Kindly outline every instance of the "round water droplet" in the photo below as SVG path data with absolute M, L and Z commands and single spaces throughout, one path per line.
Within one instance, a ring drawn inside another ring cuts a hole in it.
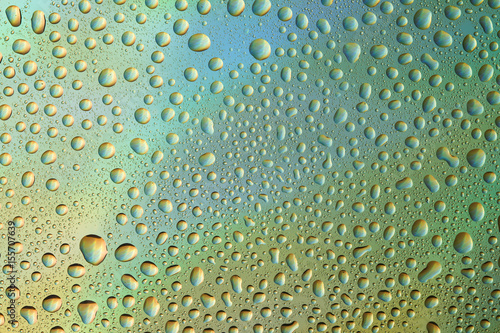
M 102 70 L 100 74 L 99 73 L 98 81 L 101 86 L 106 87 L 111 87 L 115 85 L 117 81 L 117 77 L 115 71 L 109 68 L 105 68 L 107 69 Z
M 448 33 L 442 30 L 435 32 L 433 39 L 436 45 L 443 48 L 451 46 L 453 42 L 453 40 L 452 36 Z
M 134 245 L 127 243 L 121 245 L 116 249 L 115 254 L 115 258 L 119 261 L 123 262 L 127 262 L 132 260 L 136 257 L 138 253 L 138 250 Z
M 260 60 L 264 60 L 268 58 L 270 56 L 271 52 L 271 48 L 269 44 L 266 40 L 262 39 L 255 39 L 250 45 L 249 49 L 250 53 L 255 59 Z
M 468 152 L 466 157 L 469 164 L 473 167 L 478 168 L 483 166 L 486 160 L 486 156 L 485 152 L 481 149 L 473 149 Z
M 188 45 L 191 50 L 197 52 L 201 52 L 206 50 L 210 48 L 211 44 L 209 37 L 204 34 L 200 33 L 193 35 L 189 38 Z
M 80 242 L 80 250 L 84 256 L 85 260 L 93 265 L 99 265 L 105 258 L 108 252 L 106 244 L 103 238 L 96 235 L 87 235 L 82 238 Z
M 115 148 L 111 143 L 107 142 L 105 143 L 104 143 L 99 146 L 98 153 L 101 158 L 108 159 L 114 156 L 115 152 Z
M 243 12 L 245 8 L 245 4 L 244 0 L 229 0 L 227 4 L 227 10 L 231 16 L 238 16 Z
M 429 9 L 421 8 L 415 13 L 414 18 L 414 23 L 416 27 L 422 30 L 425 30 L 429 28 L 431 24 L 432 20 L 432 13 Z
M 23 39 L 18 39 L 13 43 L 12 47 L 13 51 L 19 54 L 24 55 L 30 52 L 31 48 L 31 46 L 29 42 Z
M 469 233 L 465 232 L 460 232 L 456 237 L 453 245 L 455 249 L 458 253 L 466 253 L 472 250 L 473 246 L 473 243 L 472 238 Z
M 476 222 L 479 221 L 484 218 L 485 214 L 485 212 L 484 208 L 482 204 L 478 202 L 475 202 L 471 203 L 468 210 L 469 212 L 469 214 L 472 220 Z
M 52 295 L 47 297 L 42 301 L 42 306 L 44 310 L 50 312 L 54 312 L 58 311 L 61 308 L 62 304 L 62 298 L 56 295 Z
M 204 167 L 210 166 L 215 163 L 215 155 L 209 152 L 204 154 L 199 157 L 199 164 Z
M 268 13 L 271 8 L 271 1 L 269 0 L 254 0 L 254 2 L 252 6 L 252 10 L 255 15 L 259 16 L 263 16 Z

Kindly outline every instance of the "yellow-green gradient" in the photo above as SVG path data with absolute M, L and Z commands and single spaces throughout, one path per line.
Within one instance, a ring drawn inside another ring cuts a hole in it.
M 0 331 L 29 333 L 100 332 L 166 333 L 357 332 L 499 332 L 499 244 L 500 189 L 498 183 L 500 104 L 498 55 L 500 36 L 500 0 L 311 0 L 99 0 L 0 1 L 0 223 L 2 272 L 0 276 Z M 11 319 L 8 305 L 16 305 Z

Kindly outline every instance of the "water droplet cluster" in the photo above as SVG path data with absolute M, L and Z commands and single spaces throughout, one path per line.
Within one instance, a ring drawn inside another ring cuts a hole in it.
M 499 250 L 500 216 L 499 158 L 500 102 L 499 44 L 500 40 L 500 0 L 435 1 L 431 0 L 222 0 L 75 0 L 57 0 L 1 5 L 0 76 L 0 234 L 7 245 L 9 219 L 16 226 L 16 239 L 10 247 L 17 259 L 16 289 L 0 293 L 0 332 L 74 332 L 213 333 L 312 332 L 500 332 Z M 2 249 L 1 284 L 7 287 L 12 270 Z M 16 303 L 16 319 L 11 321 L 5 309 L 11 301 Z

